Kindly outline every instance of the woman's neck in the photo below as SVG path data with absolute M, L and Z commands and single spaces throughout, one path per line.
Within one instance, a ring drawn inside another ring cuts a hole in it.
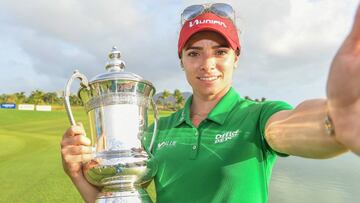
M 195 92 L 193 95 L 192 101 L 190 109 L 190 117 L 195 127 L 198 127 L 201 122 L 202 121 L 207 118 L 208 115 L 211 111 L 222 98 L 227 92 L 230 88 L 228 88 L 218 94 L 209 96 L 205 96 L 197 95 Z

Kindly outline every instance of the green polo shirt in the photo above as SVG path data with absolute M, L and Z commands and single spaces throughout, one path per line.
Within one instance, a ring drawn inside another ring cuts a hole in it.
M 181 203 L 194 202 L 208 203 L 212 202 L 257 203 L 266 203 L 268 196 L 268 187 L 272 170 L 277 154 L 267 144 L 264 138 L 264 131 L 266 123 L 270 116 L 279 111 L 291 109 L 291 106 L 286 103 L 278 101 L 255 102 L 241 98 L 232 87 L 208 115 L 207 119 L 201 122 L 197 129 L 190 120 L 190 105 L 192 101 L 192 96 L 188 99 L 184 107 L 170 116 L 159 119 L 158 132 L 154 147 L 154 154 L 159 164 L 157 173 L 155 177 L 155 183 L 157 195 L 157 202 L 162 203 L 177 202 Z

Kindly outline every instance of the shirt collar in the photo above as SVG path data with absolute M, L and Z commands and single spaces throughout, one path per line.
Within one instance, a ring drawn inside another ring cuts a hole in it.
M 227 117 L 240 98 L 240 95 L 231 87 L 228 91 L 211 111 L 208 115 L 207 119 L 222 125 L 225 121 Z M 191 106 L 193 96 L 191 95 L 187 100 L 184 106 L 184 108 L 179 111 L 179 115 L 177 120 L 175 123 L 174 127 L 176 127 L 185 122 L 190 125 L 192 125 L 192 121 L 190 119 L 190 104 Z
M 179 111 L 179 115 L 177 121 L 175 123 L 174 127 L 176 127 L 183 123 L 184 122 L 185 122 L 190 125 L 191 125 L 192 121 L 191 123 L 190 116 L 190 106 L 192 102 L 192 96 L 193 98 L 192 94 L 187 100 L 184 106 L 184 108 L 183 108 Z
M 208 115 L 207 119 L 211 120 L 221 125 L 223 125 L 226 119 L 235 106 L 239 100 L 240 99 L 240 95 L 231 87 L 228 91 L 221 99 Z

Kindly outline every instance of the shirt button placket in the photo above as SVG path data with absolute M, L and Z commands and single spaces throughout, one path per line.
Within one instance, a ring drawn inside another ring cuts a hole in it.
M 191 153 L 190 158 L 192 159 L 196 159 L 198 151 L 199 136 L 199 132 L 198 129 L 194 128 L 193 131 L 194 129 L 194 139 L 193 139 L 194 141 L 191 147 Z

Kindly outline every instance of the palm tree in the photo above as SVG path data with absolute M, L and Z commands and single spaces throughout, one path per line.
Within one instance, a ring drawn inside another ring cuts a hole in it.
M 69 101 L 70 99 L 70 104 L 76 106 L 81 106 L 83 104 L 82 101 L 77 95 L 73 94 L 71 96 L 70 94 Z
M 18 92 L 14 94 L 16 98 L 16 103 L 17 105 L 25 102 L 26 98 L 25 92 Z
M 0 103 L 2 103 L 6 102 L 6 96 L 8 95 L 4 94 L 1 94 L 0 97 Z
M 157 105 L 159 106 L 163 105 L 163 98 L 161 94 L 157 99 L 156 102 Z
M 173 94 L 173 95 L 175 99 L 175 109 L 179 109 L 183 107 L 185 100 L 180 90 L 176 89 L 175 90 Z
M 44 102 L 43 100 L 44 94 L 45 93 L 39 90 L 34 90 L 36 91 L 32 91 L 27 101 L 28 102 L 32 104 L 38 105 L 39 104 L 43 104 Z
M 162 93 L 161 98 L 162 96 L 164 107 L 167 109 L 169 105 L 169 103 L 168 99 L 171 94 L 168 90 L 164 90 Z
M 47 92 L 49 93 L 45 93 L 43 97 L 44 102 L 48 104 L 55 104 L 59 103 L 59 98 L 58 98 L 56 93 L 54 92 Z
M 16 96 L 13 94 L 9 94 L 11 95 L 7 95 L 5 101 L 7 103 L 16 103 Z

